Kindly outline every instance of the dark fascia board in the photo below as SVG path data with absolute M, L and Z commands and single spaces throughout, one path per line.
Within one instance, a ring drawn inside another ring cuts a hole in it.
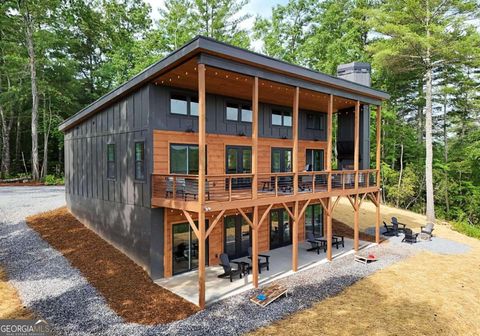
M 375 105 L 380 105 L 382 100 L 378 99 L 372 98 L 371 97 L 343 90 L 333 87 L 315 83 L 313 82 L 277 73 L 250 65 L 240 63 L 204 53 L 201 53 L 199 57 L 199 62 L 209 66 L 246 75 L 254 77 L 255 76 L 264 79 L 292 86 L 297 86 L 306 89 L 326 94 L 332 94 L 336 96 L 354 100 L 358 100 L 364 103 Z
M 340 96 L 345 96 L 343 89 L 356 92 L 363 97 L 368 96 L 373 97 L 375 101 L 387 100 L 390 96 L 387 93 L 339 78 L 318 72 L 282 61 L 257 53 L 223 43 L 207 37 L 198 36 L 177 50 L 168 55 L 161 60 L 153 64 L 131 79 L 103 96 L 64 121 L 59 127 L 59 131 L 65 131 L 89 117 L 95 113 L 100 109 L 105 107 L 117 100 L 126 94 L 157 77 L 163 71 L 167 71 L 171 67 L 193 57 L 201 51 L 218 55 L 225 55 L 239 60 L 285 73 L 296 77 L 300 76 L 315 81 L 325 83 L 326 86 L 336 86 L 343 94 Z M 305 79 L 304 83 L 309 83 Z

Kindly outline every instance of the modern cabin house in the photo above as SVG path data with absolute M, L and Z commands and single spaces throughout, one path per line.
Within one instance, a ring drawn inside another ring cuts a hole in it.
M 203 37 L 198 37 L 63 122 L 59 128 L 65 133 L 65 178 L 67 205 L 73 215 L 144 268 L 154 281 L 197 269 L 199 286 L 199 306 L 205 306 L 205 268 L 219 263 L 219 255 L 226 252 L 231 259 L 245 256 L 250 246 L 254 260 L 259 253 L 291 245 L 291 270 L 297 271 L 299 242 L 304 241 L 308 232 L 326 238 L 326 259 L 332 259 L 332 212 L 340 197 L 348 197 L 355 211 L 354 250 L 359 248 L 359 206 L 367 198 L 377 205 L 376 240 L 379 241 L 380 139 L 380 108 L 382 101 L 389 98 L 388 94 L 370 87 L 370 68 L 368 64 L 354 63 L 340 66 L 337 78 Z M 376 112 L 376 162 L 370 163 L 370 116 Z M 252 263 L 253 285 L 258 286 L 258 264 Z M 332 159 L 334 149 L 336 160 Z

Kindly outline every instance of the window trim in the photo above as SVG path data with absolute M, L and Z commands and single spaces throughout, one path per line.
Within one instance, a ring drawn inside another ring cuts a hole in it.
M 169 110 L 169 114 L 175 116 L 189 117 L 198 118 L 198 115 L 192 114 L 192 106 L 191 108 L 192 101 L 198 104 L 198 100 L 198 96 L 194 95 L 195 94 L 184 93 L 175 91 L 171 91 L 169 97 L 169 104 L 168 108 Z M 172 97 L 175 96 L 181 96 L 185 97 L 187 105 L 187 114 L 184 114 L 172 112 L 171 103 Z M 196 99 L 197 101 L 193 101 Z
M 199 147 L 198 144 L 194 143 L 185 143 L 169 142 L 168 145 L 168 166 L 169 174 L 172 175 L 176 174 L 183 175 L 189 175 L 196 176 L 199 174 L 192 174 L 188 173 L 189 167 L 188 160 L 187 163 L 187 173 L 173 173 L 171 168 L 172 163 L 171 148 L 173 146 L 189 146 L 187 147 L 194 146 Z M 205 146 L 205 174 L 207 174 L 208 161 L 207 146 Z M 188 159 L 188 149 L 187 151 L 187 161 Z
M 244 102 L 232 100 L 226 100 L 224 106 L 224 111 L 225 121 L 228 122 L 238 123 L 239 122 L 248 124 L 252 124 L 252 121 L 246 120 L 243 119 L 243 115 L 242 111 L 248 109 L 245 107 L 249 107 L 250 112 L 251 110 L 252 119 L 253 121 L 253 112 L 251 104 Z M 231 105 L 233 105 L 236 107 L 237 111 L 237 120 L 230 119 L 228 118 L 227 109 L 228 107 L 235 108 Z
M 270 123 L 272 127 L 279 127 L 292 128 L 293 126 L 293 115 L 292 111 L 280 108 L 275 108 L 275 107 L 271 109 L 270 116 Z M 280 115 L 281 117 L 281 125 L 273 123 L 273 114 Z M 292 120 L 292 125 L 285 125 L 285 117 L 286 115 L 290 117 Z
M 145 145 L 145 139 L 137 139 L 135 140 L 134 141 L 134 177 L 135 181 L 140 182 L 146 182 L 146 164 Z M 143 160 L 139 161 L 136 156 L 136 147 L 137 143 L 142 143 L 143 145 Z M 143 178 L 138 178 L 136 174 L 137 172 L 137 162 L 142 162 L 143 164 Z
M 305 159 L 306 165 L 311 163 L 308 161 L 311 159 L 312 159 L 312 163 L 311 161 L 312 167 L 312 171 L 315 172 L 321 171 L 325 171 L 325 150 L 321 148 L 306 148 L 305 152 L 305 156 L 306 160 Z M 322 152 L 322 163 L 323 165 L 322 170 L 315 170 L 313 159 L 314 158 L 309 158 L 308 152 L 311 151 L 311 152 L 313 156 L 314 151 L 318 151 Z
M 106 151 L 106 157 L 107 155 L 106 164 L 106 176 L 107 180 L 116 181 L 117 177 L 117 162 L 116 147 L 116 143 L 114 142 L 107 142 Z M 113 146 L 113 159 L 111 162 L 109 159 L 109 150 L 110 146 Z M 113 168 L 114 166 L 113 173 L 113 177 L 108 173 L 110 173 L 109 168 L 109 164 L 112 163 L 113 161 Z

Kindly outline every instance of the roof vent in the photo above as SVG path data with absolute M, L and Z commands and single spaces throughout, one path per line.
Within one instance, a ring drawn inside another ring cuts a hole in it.
M 363 85 L 370 87 L 371 83 L 371 67 L 369 63 L 359 62 L 353 62 L 346 64 L 342 64 L 337 67 L 337 77 L 344 79 Z

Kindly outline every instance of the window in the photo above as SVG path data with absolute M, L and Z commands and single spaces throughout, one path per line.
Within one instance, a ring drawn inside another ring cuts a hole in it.
M 233 103 L 230 102 L 226 104 L 226 119 L 230 121 L 252 122 L 252 111 L 250 106 L 245 104 Z
M 198 157 L 199 152 L 198 145 L 171 144 L 170 147 L 170 173 L 175 174 L 190 174 L 197 175 L 199 171 L 198 168 Z
M 170 113 L 175 114 L 189 116 L 198 116 L 198 97 L 194 96 L 190 97 L 190 96 L 176 94 L 172 94 L 170 101 Z
M 115 179 L 116 177 L 116 151 L 115 144 L 107 144 L 107 178 L 110 179 Z
M 324 151 L 320 149 L 307 149 L 306 152 L 306 163 L 308 166 L 308 170 L 311 171 L 320 171 L 324 170 Z
M 324 127 L 323 122 L 324 118 L 318 113 L 310 113 L 308 114 L 307 115 L 307 123 L 306 127 L 307 129 L 318 130 L 322 130 Z
M 292 172 L 292 150 L 288 148 L 272 148 L 271 153 L 271 173 L 286 172 Z
M 305 226 L 305 233 L 311 233 L 317 238 L 323 236 L 323 209 L 321 205 L 316 204 L 314 205 L 310 205 L 306 208 L 304 220 Z
M 272 110 L 272 125 L 276 126 L 280 126 L 291 127 L 292 125 L 292 117 L 291 113 L 286 111 Z
M 144 145 L 144 141 L 137 141 L 139 142 L 135 142 L 135 179 L 140 180 L 144 180 L 145 178 L 145 160 Z

